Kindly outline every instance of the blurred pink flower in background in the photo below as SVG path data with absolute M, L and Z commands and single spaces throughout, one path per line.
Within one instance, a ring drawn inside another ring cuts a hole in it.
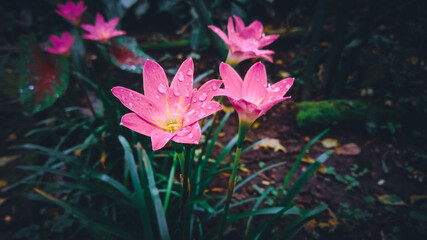
M 265 66 L 260 62 L 253 65 L 248 71 L 243 81 L 236 71 L 229 65 L 225 63 L 220 63 L 220 74 L 225 86 L 226 95 L 236 110 L 239 116 L 239 120 L 248 123 L 253 123 L 256 119 L 264 114 L 276 104 L 291 97 L 283 97 L 291 87 L 294 81 L 294 78 L 290 78 L 284 79 L 272 85 L 267 84 L 267 76 Z
M 227 58 L 227 63 L 234 65 L 236 65 L 240 62 L 252 58 L 264 58 L 272 63 L 272 58 L 271 56 L 275 51 L 259 49 L 273 43 L 280 35 L 270 35 L 266 36 L 263 32 L 263 26 L 261 22 L 257 21 L 252 22 L 249 26 L 245 27 L 244 23 L 241 18 L 234 15 L 235 25 L 231 16 L 228 20 L 228 24 L 227 28 L 228 32 L 228 36 L 220 29 L 216 26 L 210 25 L 209 28 L 215 32 L 228 46 L 229 50 Z
M 73 24 L 77 26 L 80 22 L 81 17 L 83 13 L 84 12 L 85 12 L 87 8 L 84 4 L 82 0 L 79 1 L 77 5 L 72 1 L 67 1 L 66 4 L 59 4 L 57 5 L 59 10 L 55 10 L 56 13 L 68 20 Z
M 144 95 L 123 87 L 114 87 L 111 92 L 128 108 L 133 112 L 124 115 L 121 120 L 121 125 L 144 135 L 151 137 L 153 150 L 161 149 L 170 140 L 181 143 L 198 144 L 201 134 L 201 130 L 198 120 L 208 116 L 222 109 L 221 105 L 214 101 L 209 101 L 215 96 L 222 95 L 223 90 L 218 88 L 222 85 L 222 80 L 211 80 L 207 82 L 198 89 L 193 89 L 193 79 L 194 65 L 192 59 L 190 58 L 182 63 L 173 80 L 170 87 L 163 68 L 158 64 L 150 60 L 146 61 L 143 71 L 143 79 Z
M 91 40 L 99 41 L 104 43 L 108 42 L 109 39 L 113 37 L 126 34 L 126 31 L 116 30 L 115 29 L 119 21 L 118 17 L 114 18 L 107 22 L 106 23 L 103 17 L 100 13 L 96 13 L 96 18 L 95 25 L 83 24 L 80 26 L 89 33 L 85 34 L 83 38 Z
M 71 48 L 72 48 L 75 38 L 75 36 L 69 34 L 69 32 L 63 32 L 60 38 L 59 37 L 55 35 L 51 35 L 50 38 L 50 42 L 52 43 L 53 47 L 51 47 L 45 48 L 45 51 L 54 54 L 66 56 L 69 56 Z

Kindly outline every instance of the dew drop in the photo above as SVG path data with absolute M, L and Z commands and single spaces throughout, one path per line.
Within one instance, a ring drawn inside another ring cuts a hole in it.
M 189 76 L 191 76 L 193 73 L 193 69 L 189 68 L 186 74 Z
M 183 80 L 184 82 L 184 77 L 182 73 L 182 72 L 177 73 L 179 74 L 178 79 L 178 80 L 182 82 Z
M 176 87 L 175 89 L 174 87 L 173 92 L 175 96 L 180 96 L 180 93 L 178 89 Z
M 205 101 L 207 97 L 207 94 L 203 92 L 200 96 L 199 99 L 201 101 Z
M 131 101 L 129 104 L 130 107 L 133 107 L 133 103 Z
M 129 96 L 132 97 L 133 97 L 133 93 L 131 92 L 129 92 Z
M 201 108 L 202 106 L 202 108 L 206 106 L 206 102 L 203 102 Z
M 189 86 L 190 84 L 190 82 L 187 82 L 186 85 Z
M 196 103 L 197 100 L 193 98 L 193 103 Z
M 167 91 L 167 87 L 162 83 L 160 85 L 159 83 L 158 90 L 160 93 L 165 93 Z
M 208 106 L 208 109 L 211 110 L 212 108 L 212 106 Z
M 215 84 L 213 84 L 212 89 L 213 90 L 217 90 L 218 88 L 219 87 Z
M 271 91 L 276 92 L 277 92 L 281 89 L 278 87 L 275 88 Z
M 287 84 L 286 87 L 288 89 L 292 86 L 289 84 Z
M 186 97 L 190 97 L 189 92 L 188 90 L 185 90 L 185 95 Z

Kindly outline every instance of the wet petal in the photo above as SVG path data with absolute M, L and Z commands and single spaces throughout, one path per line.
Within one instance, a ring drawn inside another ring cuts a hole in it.
M 258 39 L 262 36 L 263 32 L 263 27 L 262 23 L 258 21 L 254 21 L 247 27 L 242 31 L 239 34 L 239 36 L 246 38 L 253 38 Z
M 188 104 L 190 103 L 191 98 L 191 94 L 193 87 L 193 82 L 194 66 L 193 59 L 189 58 L 183 62 L 177 72 L 172 81 L 171 86 L 172 96 L 179 101 L 179 99 L 183 99 L 181 101 L 181 106 L 184 107 Z
M 223 89 L 220 89 L 221 86 L 223 82 L 222 80 L 210 80 L 204 84 L 197 90 L 195 94 L 193 94 L 193 99 L 196 99 L 196 101 L 210 101 L 213 97 L 221 95 L 225 95 Z
M 165 132 L 163 130 L 159 129 L 155 128 L 157 129 L 152 130 L 151 135 L 152 147 L 154 151 L 158 150 L 162 148 L 166 145 L 168 141 L 172 139 L 176 134 Z
M 154 101 L 139 93 L 123 87 L 118 86 L 113 88 L 112 91 L 113 95 L 117 97 L 122 103 L 125 106 L 132 111 L 136 113 L 146 121 L 151 122 L 152 120 L 152 115 L 157 116 L 159 113 L 161 108 L 158 102 Z
M 184 117 L 184 120 L 183 125 L 190 125 L 199 120 L 200 119 L 204 118 L 222 109 L 222 105 L 217 102 L 213 101 L 209 101 L 205 102 L 200 102 L 192 103 L 190 107 L 187 111 Z
M 157 128 L 157 127 L 146 121 L 139 116 L 135 113 L 128 113 L 123 116 L 121 120 L 121 125 L 122 125 L 134 131 L 147 136 L 150 136 L 152 131 Z
M 242 98 L 246 99 L 246 100 L 254 103 L 264 98 L 266 92 L 267 82 L 267 75 L 265 67 L 261 62 L 257 62 L 250 68 L 246 74 L 243 82 L 242 91 Z
M 235 70 L 229 65 L 225 63 L 221 63 L 220 66 L 220 73 L 222 80 L 223 78 L 225 88 L 228 93 L 229 91 L 230 96 L 234 98 L 240 98 L 241 96 L 242 87 L 243 83 L 241 78 Z
M 200 139 L 201 134 L 201 130 L 200 126 L 198 122 L 196 122 L 191 125 L 185 127 L 176 134 L 172 139 L 172 141 L 183 143 L 192 144 L 198 144 Z
M 277 35 L 269 35 L 261 38 L 261 40 L 259 42 L 259 48 L 261 48 L 270 44 L 276 40 L 278 39 L 279 35 L 275 34 Z
M 284 79 L 276 83 L 271 86 L 269 91 L 269 95 L 272 95 L 274 98 L 275 99 L 278 97 L 282 97 L 286 94 L 293 84 L 294 82 L 294 78 L 286 78 L 288 79 Z
M 143 73 L 143 77 L 144 95 L 151 99 L 164 103 L 167 94 L 169 90 L 169 84 L 167 78 L 163 69 L 159 64 L 148 59 L 144 66 Z

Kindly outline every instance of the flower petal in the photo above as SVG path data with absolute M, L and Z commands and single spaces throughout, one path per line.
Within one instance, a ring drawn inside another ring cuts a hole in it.
M 55 35 L 51 35 L 50 38 L 50 40 L 53 46 L 57 48 L 61 45 L 62 41 L 59 37 Z
M 158 106 L 158 102 L 154 101 L 139 93 L 123 87 L 118 86 L 113 88 L 112 91 L 113 95 L 117 97 L 122 103 L 125 106 L 132 111 L 136 113 L 145 120 L 149 122 L 153 121 L 152 115 L 158 116 L 160 111 Z
M 262 23 L 258 21 L 254 21 L 247 27 L 242 31 L 238 33 L 240 37 L 249 38 L 253 38 L 257 39 L 261 38 L 261 37 L 263 33 L 263 27 Z
M 225 63 L 221 63 L 220 66 L 220 73 L 222 80 L 223 78 L 225 88 L 227 92 L 232 95 L 227 95 L 235 98 L 240 98 L 241 96 L 241 92 L 243 83 L 241 78 L 235 70 L 229 65 Z
M 239 116 L 239 120 L 248 122 L 252 123 L 253 122 L 259 117 L 262 110 L 261 107 L 257 106 L 257 105 L 247 101 L 243 99 L 234 99 L 229 97 L 229 99 L 232 104 L 237 112 Z
M 229 17 L 228 22 L 227 28 L 228 32 L 228 38 L 230 42 L 235 42 L 236 38 L 237 40 L 237 35 L 235 29 L 235 28 L 232 17 Z
M 152 147 L 154 151 L 158 150 L 164 147 L 167 143 L 170 140 L 177 134 L 175 133 L 171 134 L 173 133 L 164 132 L 163 130 L 156 128 L 151 133 L 151 135 Z
M 192 58 L 187 58 L 181 65 L 173 79 L 171 85 L 170 90 L 173 93 L 169 96 L 172 96 L 171 101 L 181 101 L 181 106 L 184 107 L 191 102 L 191 95 L 193 88 L 193 82 L 194 64 Z
M 96 27 L 92 25 L 86 24 L 81 24 L 81 28 L 91 33 L 95 31 L 96 29 Z
M 150 136 L 152 131 L 157 128 L 156 126 L 146 121 L 135 113 L 128 113 L 123 116 L 121 120 L 121 125 L 122 125 L 132 130 L 144 135 L 149 136 Z
M 184 120 L 183 124 L 184 126 L 192 124 L 200 119 L 204 118 L 222 109 L 222 105 L 217 102 L 213 101 L 209 101 L 205 102 L 200 102 L 192 103 L 184 116 Z
M 267 75 L 265 67 L 261 62 L 257 62 L 249 69 L 245 76 L 242 87 L 242 97 L 246 100 L 254 103 L 265 97 L 267 84 Z
M 270 44 L 276 40 L 278 39 L 279 35 L 275 34 L 276 35 L 270 35 L 263 37 L 259 40 L 259 48 L 261 48 Z
M 200 126 L 198 122 L 196 122 L 191 125 L 185 127 L 176 133 L 176 135 L 170 140 L 181 143 L 194 144 L 198 144 L 200 139 L 201 134 L 201 130 Z
M 270 95 L 272 95 L 275 99 L 278 97 L 282 97 L 286 94 L 293 84 L 294 82 L 294 78 L 286 78 L 274 84 L 269 88 L 272 90 L 269 90 Z
M 144 66 L 143 73 L 143 79 L 144 95 L 149 98 L 159 102 L 164 103 L 167 94 L 169 90 L 169 84 L 167 78 L 163 69 L 159 64 L 148 59 Z
M 211 25 L 207 26 L 214 32 L 228 45 L 229 43 L 227 35 L 220 29 L 218 27 Z
M 119 19 L 120 18 L 116 17 L 112 19 L 106 23 L 107 28 L 111 30 L 114 30 L 117 25 L 119 21 Z
M 106 24 L 105 20 L 104 22 L 104 18 L 100 13 L 96 13 L 95 27 L 96 26 L 101 26 Z
M 220 89 L 221 86 L 223 82 L 222 80 L 209 80 L 198 89 L 193 95 L 193 99 L 194 99 L 201 102 L 206 101 L 210 101 L 213 97 L 221 95 L 225 95 L 223 89 Z
M 236 31 L 239 32 L 240 32 L 244 30 L 245 28 L 244 22 L 243 22 L 241 18 L 235 15 L 233 15 L 234 21 L 235 19 Z
M 263 115 L 275 105 L 278 103 L 291 98 L 292 97 L 285 97 L 283 98 L 279 98 L 275 100 L 271 101 L 266 102 L 268 103 L 262 104 L 260 105 L 261 111 L 259 115 L 260 116 L 262 116 Z

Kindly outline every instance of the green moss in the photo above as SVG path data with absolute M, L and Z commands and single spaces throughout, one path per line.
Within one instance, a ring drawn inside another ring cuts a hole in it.
M 360 101 L 356 100 L 324 100 L 326 101 L 306 102 L 301 102 L 296 105 L 297 114 L 296 119 L 298 126 L 303 127 L 309 127 L 315 125 L 328 126 L 336 124 L 340 122 L 351 121 L 364 121 L 370 110 L 366 104 Z

